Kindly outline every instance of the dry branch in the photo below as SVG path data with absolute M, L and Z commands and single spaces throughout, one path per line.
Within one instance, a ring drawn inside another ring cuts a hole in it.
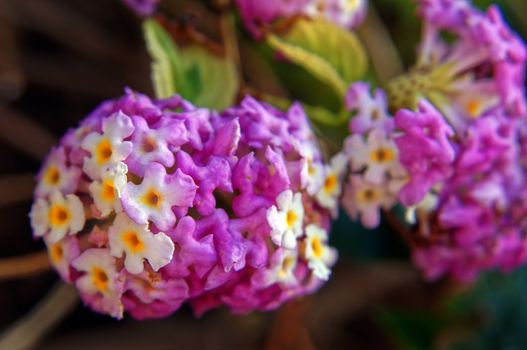
M 0 207 L 13 203 L 22 202 L 20 201 L 30 200 L 32 196 L 34 184 L 34 174 L 26 174 L 21 174 L 11 175 L 0 177 Z
M 32 311 L 10 327 L 0 335 L 0 350 L 26 350 L 31 349 L 66 316 L 71 312 L 76 305 L 78 300 L 77 294 L 74 288 L 61 282 L 56 285 L 43 300 L 38 303 Z
M 49 270 L 51 268 L 48 256 L 47 251 L 43 251 L 20 256 L 0 259 L 0 281 L 9 279 L 24 278 Z
M 5 107 L 0 107 L 0 139 L 33 157 L 40 161 L 46 155 L 51 147 L 56 141 L 54 136 L 43 127 L 28 117 Z

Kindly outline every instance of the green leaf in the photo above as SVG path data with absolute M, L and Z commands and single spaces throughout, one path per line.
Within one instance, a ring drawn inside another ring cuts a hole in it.
M 363 77 L 367 69 L 367 59 L 365 51 L 357 38 L 353 33 L 341 28 L 330 22 L 321 19 L 312 21 L 305 19 L 299 19 L 285 35 L 280 36 L 273 34 L 268 35 L 267 42 L 271 47 L 279 52 L 292 62 L 302 67 L 321 81 L 329 85 L 339 96 L 343 97 L 350 83 Z
M 152 79 L 156 96 L 160 98 L 167 97 L 179 91 L 186 90 L 183 86 L 177 87 L 175 77 L 183 75 L 183 64 L 180 58 L 180 52 L 166 31 L 154 20 L 146 20 L 143 25 L 143 30 L 148 52 L 149 52 L 152 58 Z
M 179 49 L 168 33 L 154 20 L 146 20 L 143 27 L 148 50 L 152 58 L 152 79 L 157 97 L 162 98 L 170 96 L 176 93 L 181 94 L 186 99 L 199 106 L 218 109 L 222 109 L 232 105 L 235 100 L 239 85 L 238 73 L 234 64 L 228 59 L 214 55 L 202 47 L 196 46 L 191 46 Z

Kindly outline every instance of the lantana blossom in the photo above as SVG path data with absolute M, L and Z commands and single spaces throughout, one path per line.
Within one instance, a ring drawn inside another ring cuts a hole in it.
M 390 209 L 397 198 L 406 211 L 406 218 L 410 226 L 409 240 L 413 261 L 427 279 L 434 280 L 446 275 L 465 282 L 474 280 L 482 270 L 499 269 L 509 271 L 527 262 L 527 243 L 525 222 L 526 150 L 526 103 L 524 85 L 527 50 L 520 38 L 507 27 L 495 5 L 483 13 L 464 0 L 419 0 L 418 12 L 423 21 L 423 32 L 415 66 L 387 84 L 390 124 L 360 128 L 361 111 L 371 110 L 371 99 L 359 98 L 358 88 L 350 89 L 347 103 L 355 114 L 351 121 L 350 136 L 346 144 L 346 152 L 350 157 L 350 175 L 343 198 L 344 206 L 354 219 L 360 216 L 365 226 L 377 226 L 380 218 L 374 207 Z M 373 186 L 365 180 L 365 175 L 370 164 L 366 164 L 364 147 L 372 133 L 371 129 L 382 129 L 397 147 L 397 158 L 391 171 L 385 172 L 384 185 Z M 366 206 L 360 190 L 368 191 L 368 198 L 384 198 L 389 201 L 371 201 L 371 206 Z M 380 196 L 381 191 L 389 196 Z
M 318 253 L 318 241 L 328 254 L 333 250 L 326 245 L 331 216 L 328 206 L 335 210 L 344 165 L 334 160 L 331 167 L 327 168 L 304 111 L 298 103 L 286 111 L 281 111 L 250 97 L 222 112 L 196 107 L 178 95 L 156 101 L 127 88 L 124 96 L 101 104 L 75 129 L 69 130 L 42 168 L 30 217 L 35 237 L 44 237 L 53 265 L 65 281 L 75 284 L 84 303 L 96 311 L 120 318 L 127 312 L 137 319 L 166 317 L 188 302 L 197 315 L 224 304 L 236 313 L 275 309 L 286 301 L 316 291 L 328 277 L 335 259 L 323 258 Z M 305 254 L 308 225 L 315 225 L 321 234 L 309 238 L 312 250 Z M 66 185 L 49 186 L 53 167 L 57 168 Z M 312 169 L 321 170 L 321 178 L 311 183 L 309 176 Z M 330 203 L 315 195 L 326 190 Z M 331 177 L 329 185 L 320 179 Z

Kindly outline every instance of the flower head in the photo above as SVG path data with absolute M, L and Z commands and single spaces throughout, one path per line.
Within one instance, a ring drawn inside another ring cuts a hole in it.
M 314 196 L 323 186 L 322 182 L 310 183 L 309 169 L 324 169 L 322 157 L 306 116 L 297 103 L 284 113 L 247 96 L 240 104 L 221 113 L 195 107 L 177 95 L 163 100 L 154 100 L 127 89 L 125 95 L 116 100 L 104 102 L 75 129 L 68 132 L 46 161 L 40 175 L 30 216 L 35 237 L 44 237 L 53 264 L 65 281 L 75 284 L 84 302 L 96 311 L 120 318 L 127 312 L 137 319 L 165 317 L 179 309 L 183 303 L 189 302 L 197 314 L 223 304 L 235 312 L 274 309 L 289 299 L 314 292 L 327 278 L 334 259 L 325 258 L 315 264 L 312 253 L 308 259 L 301 251 L 306 244 L 306 226 L 315 225 L 326 234 L 329 227 L 329 211 L 319 204 Z M 338 183 L 331 183 L 331 196 L 337 196 Z M 326 235 L 318 239 L 327 251 Z M 340 167 L 333 165 L 334 172 L 340 177 Z

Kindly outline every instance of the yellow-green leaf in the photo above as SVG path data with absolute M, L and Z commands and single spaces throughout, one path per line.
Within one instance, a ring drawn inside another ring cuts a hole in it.
M 146 20 L 143 27 L 148 50 L 152 58 L 152 79 L 155 91 L 157 97 L 162 98 L 170 96 L 176 93 L 181 94 L 186 99 L 199 106 L 218 109 L 226 108 L 234 103 L 238 89 L 239 83 L 238 74 L 236 68 L 228 58 L 216 56 L 200 46 L 191 46 L 179 49 L 168 33 L 154 20 Z
M 298 19 L 288 32 L 280 36 L 273 34 L 267 35 L 267 43 L 273 48 L 279 52 L 292 62 L 302 67 L 316 78 L 332 87 L 339 96 L 344 96 L 348 86 L 351 82 L 361 79 L 367 71 L 367 58 L 364 48 L 354 33 L 346 30 L 328 21 L 321 19 L 316 20 Z

